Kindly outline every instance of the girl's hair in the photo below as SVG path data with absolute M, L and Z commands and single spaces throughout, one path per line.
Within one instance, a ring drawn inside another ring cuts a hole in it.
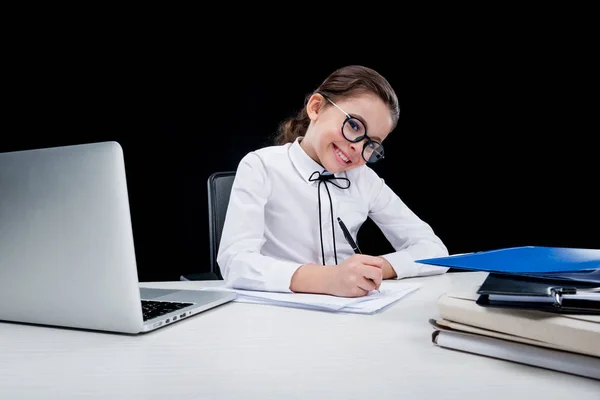
M 380 74 L 374 70 L 365 66 L 351 65 L 336 70 L 330 76 L 326 78 L 314 92 L 307 95 L 305 99 L 305 105 L 296 115 L 281 122 L 275 140 L 275 144 L 283 144 L 293 142 L 299 137 L 304 136 L 309 125 L 310 120 L 306 111 L 306 105 L 308 101 L 313 94 L 318 92 L 334 101 L 340 98 L 349 97 L 360 94 L 369 93 L 376 95 L 389 107 L 393 122 L 392 130 L 397 124 L 400 112 L 398 99 L 395 92 L 387 80 Z

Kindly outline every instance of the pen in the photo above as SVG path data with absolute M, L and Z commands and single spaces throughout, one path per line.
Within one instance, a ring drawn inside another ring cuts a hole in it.
M 337 217 L 338 222 L 347 241 L 350 245 L 355 253 L 356 254 L 362 254 L 358 246 L 353 239 L 344 223 L 343 222 L 340 217 Z
M 343 222 L 340 217 L 337 217 L 337 220 L 346 239 L 352 248 L 355 254 L 362 254 L 362 253 L 359 248 L 355 241 L 354 241 L 347 228 Z M 377 292 L 382 293 L 377 289 L 376 288 Z

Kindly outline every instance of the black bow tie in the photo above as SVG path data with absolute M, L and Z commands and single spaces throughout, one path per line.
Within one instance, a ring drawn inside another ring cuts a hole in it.
M 314 171 L 309 178 L 309 181 L 329 182 L 335 186 L 341 189 L 348 189 L 350 186 L 350 179 L 342 177 L 337 177 L 330 173 L 321 173 L 318 171 Z M 341 182 L 335 182 L 335 180 L 339 180 Z
M 330 173 L 321 173 L 318 171 L 314 171 L 309 178 L 309 182 L 318 181 L 317 189 L 318 191 L 319 221 L 321 248 L 323 265 L 326 265 L 325 260 L 324 249 L 322 235 L 321 210 L 321 202 L 320 191 L 321 183 L 325 183 L 325 187 L 330 201 L 331 221 L 335 262 L 337 264 L 338 262 L 335 241 L 335 229 L 333 213 L 333 206 L 331 197 L 327 183 L 328 182 L 341 189 L 348 189 L 350 186 L 350 181 L 348 178 L 338 177 Z M 337 179 L 340 182 L 336 182 Z

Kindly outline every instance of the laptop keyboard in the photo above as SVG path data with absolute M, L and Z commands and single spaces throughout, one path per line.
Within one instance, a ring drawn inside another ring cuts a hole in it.
M 180 302 L 154 301 L 149 300 L 141 300 L 143 315 L 143 320 L 146 321 L 183 308 L 192 305 L 194 303 Z

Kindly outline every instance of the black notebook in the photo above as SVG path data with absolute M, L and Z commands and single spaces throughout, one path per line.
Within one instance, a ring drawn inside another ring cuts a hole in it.
M 531 309 L 561 313 L 596 314 L 600 314 L 600 285 L 596 282 L 551 279 L 517 275 L 490 273 L 478 290 L 479 297 L 476 302 L 479 306 L 490 307 L 495 307 Z

